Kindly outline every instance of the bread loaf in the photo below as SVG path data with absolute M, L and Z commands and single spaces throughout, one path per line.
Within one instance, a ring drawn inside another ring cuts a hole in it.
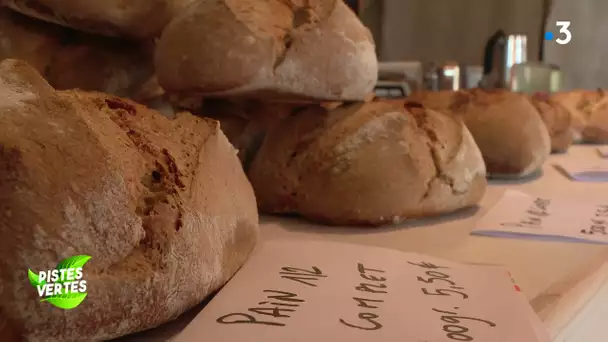
M 538 112 L 530 102 L 526 95 L 499 90 L 495 91 L 476 90 L 462 91 L 421 92 L 412 94 L 411 100 L 418 101 L 431 108 L 461 117 L 474 138 L 483 156 L 489 176 L 501 178 L 515 178 L 528 176 L 540 168 L 550 154 L 551 148 L 551 143 L 548 131 Z
M 608 144 L 608 97 L 602 90 L 602 98 L 591 106 L 588 110 L 589 116 L 585 127 L 582 132 L 582 138 L 585 143 Z
M 551 141 L 551 146 L 552 152 L 565 152 L 572 144 L 572 134 L 571 130 L 572 124 L 572 117 L 569 111 L 556 101 L 549 96 L 544 94 L 536 94 L 530 98 L 532 103 L 539 113 L 548 130 Z
M 562 92 L 552 95 L 552 99 L 564 107 L 570 114 L 572 118 L 572 122 L 571 129 L 573 141 L 577 143 L 584 141 L 583 132 L 589 120 L 591 108 L 602 99 L 604 93 L 600 90 L 574 90 L 576 91 Z
M 146 102 L 163 95 L 162 91 L 155 80 L 154 73 L 152 44 L 138 43 L 84 34 L 52 24 L 29 18 L 5 8 L 0 8 L 0 59 L 13 58 L 27 61 L 40 72 L 55 89 L 79 89 L 104 92 L 123 97 L 128 97 L 140 102 Z
M 481 155 L 466 127 L 458 119 L 424 108 L 417 104 L 400 101 L 383 101 L 379 102 L 346 104 L 330 111 L 319 106 L 295 108 L 291 115 L 267 133 L 262 145 L 248 170 L 248 175 L 256 193 L 260 210 L 266 213 L 298 213 L 307 218 L 329 225 L 378 225 L 401 222 L 406 219 L 438 215 L 476 204 L 482 197 L 486 186 L 485 169 Z
M 89 1 L 75 0 L 5 0 L 9 7 L 30 17 L 76 29 L 81 31 L 111 36 L 135 38 L 148 38 L 157 36 L 172 17 L 177 13 L 183 10 L 195 0 L 130 0 L 126 2 L 122 0 Z
M 11 329 L 25 340 L 46 342 L 105 340 L 156 326 L 175 318 L 198 303 L 225 283 L 245 261 L 256 242 L 258 218 L 253 191 L 236 157 L 236 152 L 222 133 L 217 122 L 182 113 L 174 120 L 170 120 L 133 102 L 112 96 L 74 91 L 55 91 L 30 67 L 20 61 L 6 60 L 0 64 L 0 163 L 0 322 L 9 320 Z M 81 305 L 71 310 L 63 310 L 40 301 L 36 289 L 29 284 L 26 270 L 52 270 L 64 258 L 83 254 L 93 256 L 83 269 L 89 293 Z
M 178 16 L 167 26 L 158 42 L 155 63 L 160 84 L 164 89 L 180 98 L 189 98 L 239 96 L 286 100 L 318 99 L 323 100 L 363 100 L 368 93 L 372 92 L 376 83 L 378 70 L 374 43 L 370 32 L 341 0 L 222 0 L 218 1 L 200 1 Z

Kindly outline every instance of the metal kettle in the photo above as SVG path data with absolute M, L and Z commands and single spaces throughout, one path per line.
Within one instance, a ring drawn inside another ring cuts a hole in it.
M 498 30 L 487 41 L 484 52 L 484 77 L 482 81 L 482 87 L 489 88 L 510 88 L 512 80 L 512 69 L 514 65 L 526 63 L 528 58 L 527 53 L 527 36 L 519 34 L 510 35 L 506 35 L 503 30 Z

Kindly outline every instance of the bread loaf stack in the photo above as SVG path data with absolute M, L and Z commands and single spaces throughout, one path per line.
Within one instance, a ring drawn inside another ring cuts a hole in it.
M 0 256 L 0 332 L 10 331 L 19 340 L 54 342 L 109 339 L 153 327 L 173 319 L 220 287 L 243 264 L 255 244 L 259 209 L 265 213 L 296 213 L 325 224 L 381 225 L 419 217 L 438 215 L 477 204 L 486 189 L 485 168 L 480 151 L 460 117 L 447 115 L 412 101 L 370 101 L 378 71 L 374 42 L 369 32 L 342 0 L 220 0 L 216 1 L 142 0 L 128 2 L 14 1 L 0 12 L 0 90 L 4 94 L 0 106 Z M 23 273 L 26 269 L 49 270 L 66 257 L 85 254 L 93 257 L 84 269 L 89 289 L 85 302 L 66 312 L 41 301 Z M 208 118 L 179 113 L 172 120 L 123 96 L 144 103 L 159 96 Z

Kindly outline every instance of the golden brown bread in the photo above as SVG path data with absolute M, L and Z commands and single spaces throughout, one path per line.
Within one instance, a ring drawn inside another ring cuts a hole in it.
M 549 133 L 538 112 L 530 102 L 526 95 L 499 90 L 495 91 L 487 91 L 476 89 L 468 91 L 460 91 L 420 92 L 412 94 L 411 100 L 421 102 L 425 105 L 436 110 L 461 117 L 474 138 L 483 156 L 489 177 L 514 178 L 527 176 L 538 170 L 549 156 L 551 149 Z
M 318 106 L 299 107 L 267 133 L 264 141 L 248 170 L 248 175 L 256 193 L 260 210 L 266 213 L 298 213 L 307 218 L 326 224 L 379 225 L 398 222 L 410 218 L 438 215 L 476 204 L 482 197 L 486 186 L 485 169 L 481 155 L 467 129 L 458 119 L 412 104 L 406 104 L 402 101 L 378 101 L 380 102 L 346 104 L 331 111 Z
M 163 95 L 158 85 L 154 76 L 153 55 L 153 45 L 107 38 L 81 33 L 55 25 L 29 18 L 5 8 L 0 8 L 0 60 L 11 58 L 25 60 L 38 70 L 55 89 L 79 89 L 104 92 L 123 97 L 128 97 L 140 102 L 146 102 Z
M 551 146 L 552 152 L 566 152 L 573 142 L 571 129 L 572 125 L 572 116 L 566 108 L 546 94 L 536 94 L 529 98 L 539 113 L 548 130 L 551 141 Z
M 602 90 L 602 98 L 594 103 L 588 110 L 589 116 L 585 127 L 582 132 L 582 137 L 584 142 L 590 143 L 607 144 L 608 142 L 608 95 Z
M 369 31 L 342 1 L 332 0 L 223 0 L 219 1 L 200 1 L 172 20 L 163 33 L 158 43 L 155 63 L 160 84 L 164 89 L 180 98 L 197 99 L 204 97 L 244 96 L 294 100 L 311 99 L 334 100 L 363 100 L 374 88 L 378 73 L 374 42 Z M 194 102 L 195 108 L 201 103 Z
M 196 0 L 131 0 L 127 1 L 121 0 L 88 1 L 76 0 L 7 0 L 4 2 L 13 9 L 33 18 L 53 23 L 87 32 L 111 36 L 135 38 L 148 38 L 157 36 L 174 15 L 182 11 Z
M 603 91 L 599 90 L 573 90 L 575 91 L 562 92 L 553 94 L 551 98 L 565 108 L 570 114 L 572 118 L 572 124 L 571 128 L 573 141 L 577 143 L 582 142 L 585 140 L 583 132 L 587 126 L 592 111 L 596 103 L 600 101 L 604 96 Z
M 0 65 L 0 170 L 0 326 L 8 319 L 12 329 L 27 341 L 78 341 L 103 340 L 154 327 L 177 317 L 223 285 L 245 261 L 256 242 L 258 218 L 254 194 L 232 147 L 213 120 L 197 118 L 185 112 L 172 121 L 133 102 L 108 95 L 70 91 L 55 91 L 30 67 L 20 61 L 5 60 Z M 92 255 L 83 272 L 88 285 L 88 295 L 81 305 L 71 310 L 62 310 L 41 302 L 23 271 L 52 269 L 64 258 L 80 254 Z

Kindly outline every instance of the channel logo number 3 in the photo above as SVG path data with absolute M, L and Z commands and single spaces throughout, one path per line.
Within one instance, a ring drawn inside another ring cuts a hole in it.
M 556 25 L 559 29 L 560 37 L 556 37 L 558 38 L 554 41 L 560 45 L 564 45 L 567 44 L 571 41 L 572 37 L 572 34 L 570 30 L 569 30 L 571 23 L 570 21 L 558 21 L 557 20 Z

